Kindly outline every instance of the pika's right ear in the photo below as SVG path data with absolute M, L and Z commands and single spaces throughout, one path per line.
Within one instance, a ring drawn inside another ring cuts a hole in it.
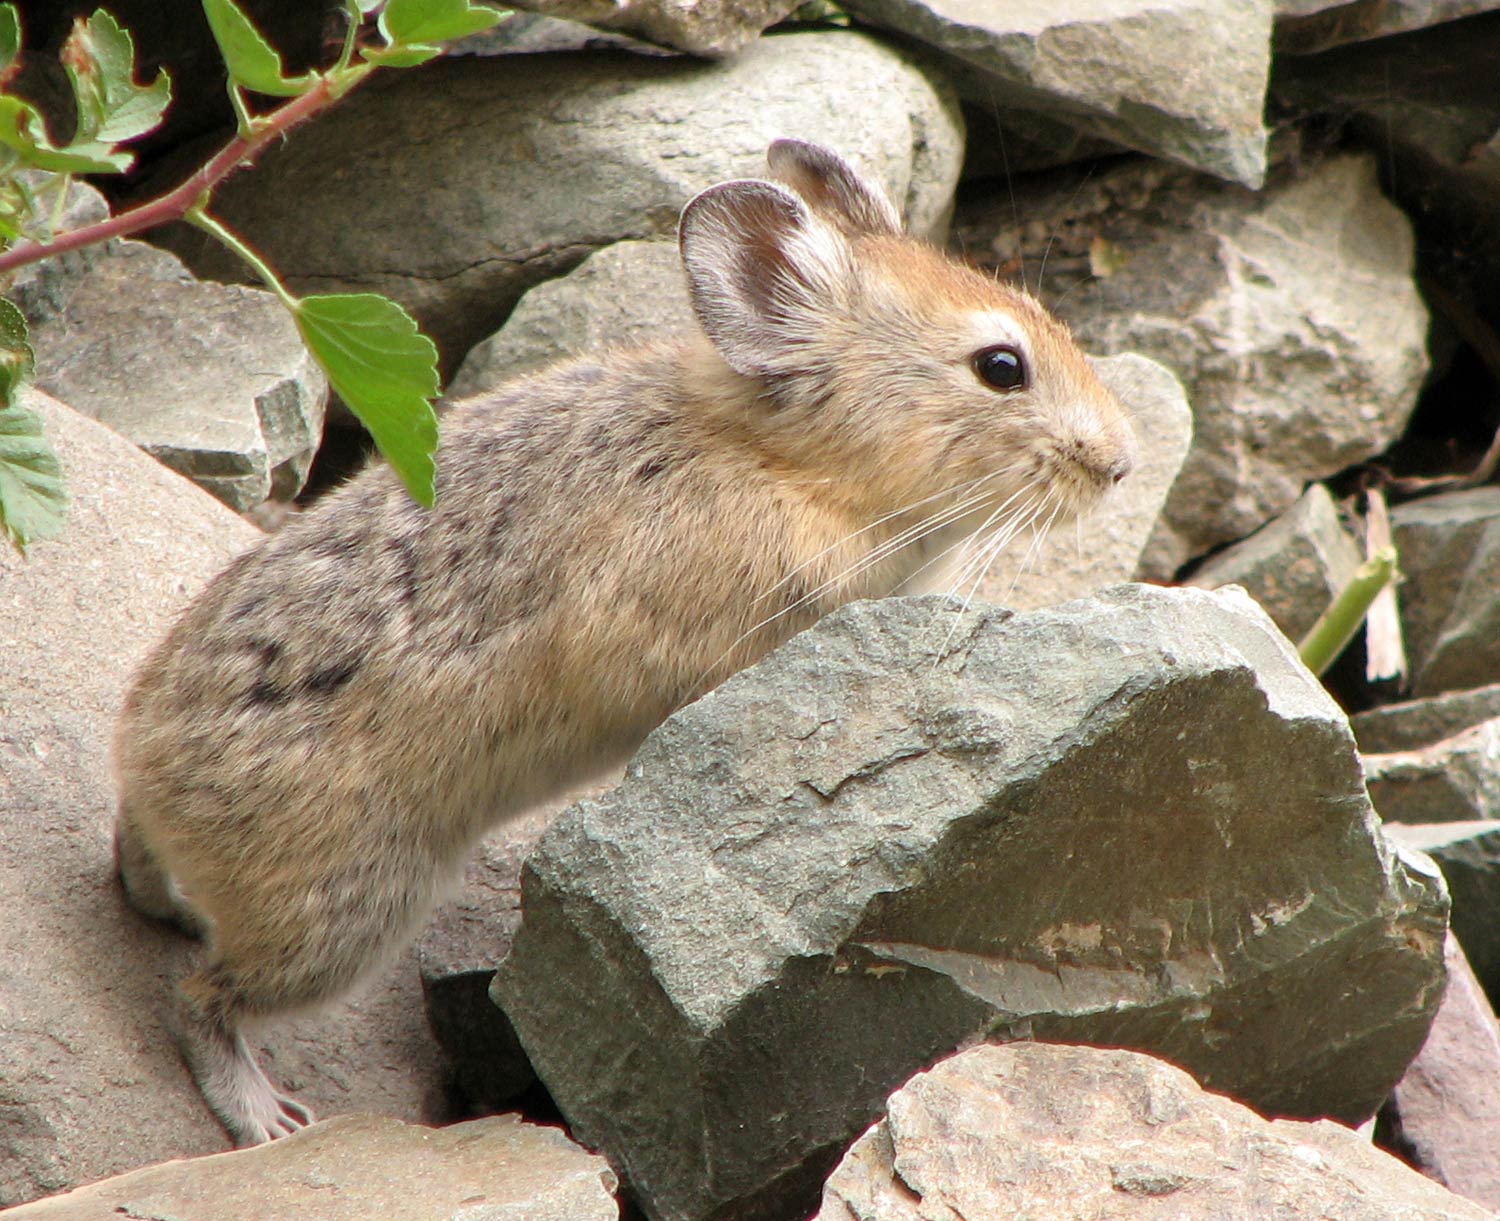
M 756 179 L 723 183 L 698 194 L 684 209 L 679 228 L 679 242 L 697 318 L 722 357 L 736 371 L 753 377 L 792 373 L 805 368 L 809 344 L 826 332 L 826 320 L 854 283 L 852 254 L 844 237 L 814 216 L 800 197 L 779 186 Z

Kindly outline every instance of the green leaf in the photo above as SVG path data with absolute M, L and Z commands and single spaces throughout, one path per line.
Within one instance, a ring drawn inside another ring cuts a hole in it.
M 395 68 L 413 67 L 442 55 L 442 47 L 425 45 L 403 46 L 381 48 L 363 48 L 360 53 L 362 61 L 382 67 Z
M 0 4 L 0 86 L 18 69 L 18 59 L 21 47 L 21 29 L 18 13 L 13 3 Z
M 78 123 L 73 144 L 113 144 L 133 139 L 155 128 L 171 99 L 170 78 L 163 69 L 149 86 L 135 83 L 134 46 L 130 36 L 109 13 L 99 9 L 89 20 L 77 19 L 61 51 L 61 61 L 69 76 L 77 103 Z
M 294 316 L 303 341 L 324 370 L 335 390 L 366 427 L 416 502 L 431 508 L 434 495 L 434 453 L 437 441 L 436 419 L 429 401 L 439 393 L 436 348 L 406 311 L 394 302 L 372 293 L 307 296 L 296 303 Z
M 23 316 L 11 302 L 0 299 L 0 528 L 23 555 L 30 542 L 59 533 L 67 506 L 60 461 L 45 441 L 40 417 L 17 402 L 17 391 L 34 367 Z
M 254 92 L 274 96 L 296 96 L 306 91 L 315 80 L 309 73 L 295 78 L 287 78 L 280 56 L 261 36 L 249 19 L 232 0 L 202 0 L 202 6 L 231 77 L 236 83 Z
M 39 169 L 62 173 L 101 173 L 122 172 L 130 168 L 134 160 L 131 154 L 116 150 L 112 146 L 95 142 L 76 143 L 61 149 L 50 144 L 41 116 L 28 104 L 12 96 L 0 94 L 0 143 L 15 150 L 26 164 Z
M 502 19 L 502 14 L 493 9 L 475 5 L 466 0 L 389 0 L 379 18 L 379 30 L 392 46 L 434 44 L 459 38 L 490 28 Z

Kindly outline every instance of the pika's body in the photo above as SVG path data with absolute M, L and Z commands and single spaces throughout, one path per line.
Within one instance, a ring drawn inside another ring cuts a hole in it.
M 940 586 L 946 557 L 969 536 L 1088 509 L 1131 466 L 1131 428 L 1064 329 L 1034 302 L 904 237 L 886 198 L 828 150 L 780 140 L 768 157 L 780 185 L 752 180 L 712 187 L 684 210 L 680 243 L 702 335 L 562 365 L 456 407 L 443 421 L 435 509 L 417 507 L 388 468 L 375 466 L 232 564 L 198 598 L 146 663 L 127 699 L 117 738 L 119 870 L 135 905 L 205 933 L 207 960 L 178 987 L 177 1026 L 184 1053 L 209 1104 L 239 1144 L 268 1140 L 308 1123 L 310 1114 L 272 1086 L 243 1042 L 243 1022 L 306 1007 L 342 993 L 414 932 L 484 833 L 509 816 L 621 761 L 669 714 L 845 601 Z

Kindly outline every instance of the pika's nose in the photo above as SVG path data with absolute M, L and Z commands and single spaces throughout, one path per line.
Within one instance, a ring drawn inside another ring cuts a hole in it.
M 1105 470 L 1106 479 L 1113 485 L 1118 485 L 1132 472 L 1135 466 L 1135 461 L 1131 452 L 1127 449 L 1122 449 L 1111 464 Z

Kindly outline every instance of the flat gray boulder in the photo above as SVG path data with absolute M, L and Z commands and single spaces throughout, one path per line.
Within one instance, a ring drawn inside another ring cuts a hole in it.
M 256 167 L 229 180 L 217 194 L 215 212 L 253 244 L 298 291 L 378 291 L 405 305 L 438 344 L 450 374 L 471 345 L 494 332 L 527 287 L 571 270 L 596 249 L 624 239 L 672 238 L 682 206 L 697 192 L 724 179 L 764 175 L 766 148 L 774 137 L 804 136 L 833 147 L 881 181 L 915 232 L 937 235 L 945 224 L 962 159 L 963 130 L 956 100 L 939 77 L 899 50 L 861 33 L 834 31 L 768 36 L 725 63 L 627 56 L 545 55 L 444 60 L 375 82 L 268 152 Z M 172 247 L 199 273 L 240 280 L 246 273 L 194 230 L 177 231 Z
M 579 1139 L 605 1152 L 657 1218 L 785 1217 L 813 1207 L 820 1179 L 901 1081 L 957 1046 L 1024 1037 L 1150 1049 L 1268 1114 L 1364 1119 L 1379 1105 L 1423 1040 L 1439 997 L 1447 896 L 1431 866 L 1398 858 L 1378 831 L 1345 718 L 1245 594 L 1131 586 L 1028 614 L 931 598 L 852 604 L 672 718 L 650 737 L 613 793 L 574 805 L 544 837 L 523 873 L 524 921 L 492 990 Z
M 916 1076 L 891 1097 L 888 1114 L 853 1146 L 828 1181 L 816 1221 L 917 1221 L 1014 1217 L 1109 1218 L 1113 1221 L 1216 1221 L 1231 1218 L 1335 1218 L 1351 1221 L 1485 1221 L 1487 1209 L 1454 1195 L 1338 1123 L 1267 1120 L 1236 1101 L 1205 1091 L 1180 1069 L 1139 1053 L 1087 1047 L 1014 1044 L 968 1050 Z

